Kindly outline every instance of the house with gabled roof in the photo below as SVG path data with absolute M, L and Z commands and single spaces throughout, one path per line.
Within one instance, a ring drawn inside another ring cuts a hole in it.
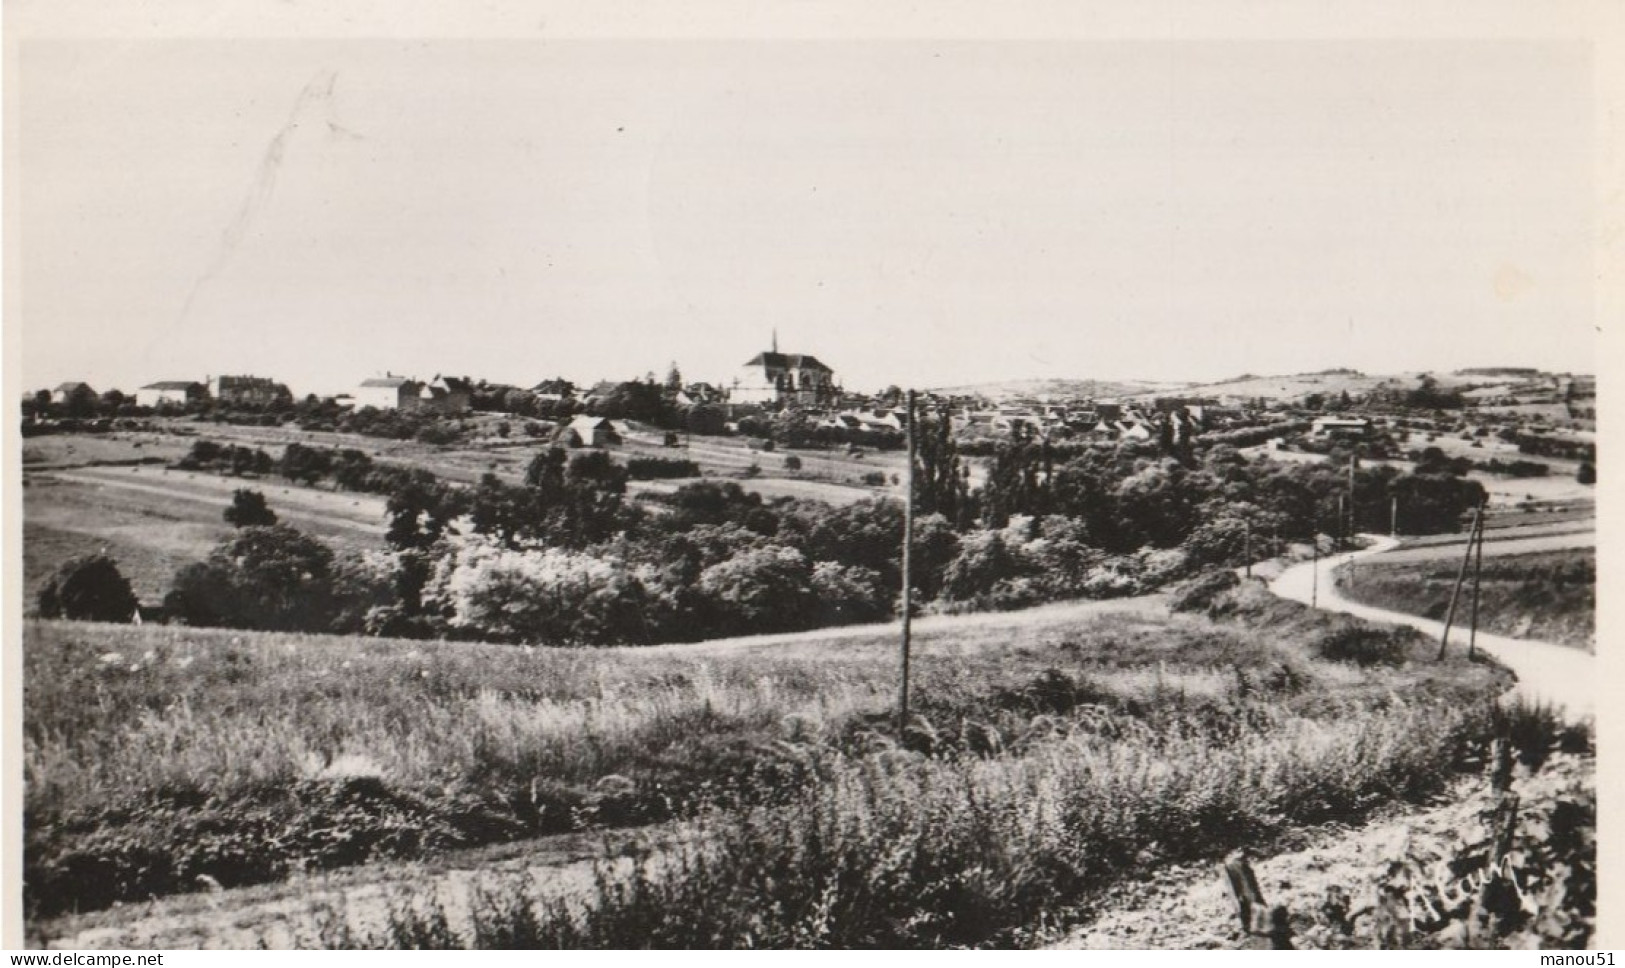
M 565 426 L 562 435 L 571 446 L 597 447 L 612 443 L 618 443 L 622 440 L 613 422 L 607 418 L 584 415 L 576 417 Z
M 381 410 L 393 409 L 400 410 L 409 410 L 417 408 L 423 386 L 417 380 L 387 373 L 383 376 L 367 378 L 360 383 L 353 394 L 356 409 L 371 407 Z
M 136 401 L 139 406 L 155 408 L 181 406 L 207 398 L 208 392 L 206 385 L 198 381 L 160 381 L 137 389 Z
M 775 333 L 771 350 L 757 354 L 742 367 L 730 391 L 729 402 L 748 404 L 793 403 L 805 406 L 821 405 L 834 400 L 839 394 L 833 369 L 812 355 L 779 352 Z
M 208 382 L 210 395 L 221 403 L 230 405 L 260 407 L 292 402 L 292 393 L 286 385 L 269 378 L 244 375 L 238 376 L 229 375 L 211 378 Z

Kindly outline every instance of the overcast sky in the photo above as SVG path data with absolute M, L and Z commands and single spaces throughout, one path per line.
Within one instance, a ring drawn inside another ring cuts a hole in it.
M 677 362 L 690 379 L 726 380 L 777 331 L 780 349 L 817 354 L 853 389 L 1036 377 L 1209 379 L 1349 366 L 1375 373 L 1497 364 L 1594 371 L 1593 52 L 1581 41 L 1190 42 L 107 40 L 24 41 L 15 60 L 12 240 L 24 388 L 83 378 L 99 389 L 236 372 L 275 376 L 301 392 L 338 392 L 377 372 L 464 374 L 527 386 L 547 377 L 630 378 Z

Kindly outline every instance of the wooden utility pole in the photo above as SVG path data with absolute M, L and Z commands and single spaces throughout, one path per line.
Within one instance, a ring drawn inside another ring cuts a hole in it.
M 1473 576 L 1473 584 L 1470 631 L 1468 654 L 1470 659 L 1474 654 L 1476 642 L 1476 633 L 1478 625 L 1483 542 L 1484 522 L 1481 504 L 1479 519 L 1476 527 L 1477 545 Z
M 1474 540 L 1482 515 L 1482 504 L 1475 509 L 1473 523 L 1461 565 L 1453 589 L 1441 638 L 1441 643 L 1436 660 L 1442 660 L 1445 654 L 1449 634 L 1453 623 L 1459 595 L 1474 548 Z
M 916 392 L 911 389 L 907 395 L 906 436 L 907 448 L 907 468 L 905 476 L 904 529 L 902 556 L 902 616 L 900 654 L 900 678 L 898 698 L 897 734 L 900 741 L 904 738 L 908 719 L 910 647 L 912 600 L 911 550 L 913 534 L 914 468 L 916 452 Z
M 1338 498 L 1338 518 L 1334 527 L 1334 532 L 1340 535 L 1336 543 L 1336 548 L 1339 549 L 1346 546 L 1351 536 L 1347 533 L 1345 514 L 1345 496 L 1340 494 Z
M 1391 498 L 1390 529 L 1390 537 L 1397 537 L 1397 521 L 1398 501 L 1397 496 Z
M 1346 534 L 1351 543 L 1355 533 L 1355 487 L 1356 467 L 1358 459 L 1357 454 L 1351 454 L 1348 471 L 1348 489 Z
M 1251 523 L 1250 518 L 1244 520 L 1244 554 L 1245 576 L 1251 578 Z
M 1312 576 L 1312 592 L 1311 607 L 1318 607 L 1318 561 L 1319 557 L 1318 546 L 1318 532 L 1312 538 L 1313 557 Z

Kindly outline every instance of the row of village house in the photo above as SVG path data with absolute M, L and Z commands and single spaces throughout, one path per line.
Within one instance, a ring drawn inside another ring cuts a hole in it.
M 806 412 L 816 428 L 840 431 L 902 432 L 904 413 L 894 408 L 840 407 L 844 396 L 832 368 L 811 355 L 779 352 L 775 335 L 772 347 L 745 362 L 727 389 L 695 382 L 674 390 L 675 404 L 791 405 Z M 973 399 L 957 398 L 951 402 L 954 419 L 963 426 L 1005 432 L 1020 429 L 1044 436 L 1056 433 L 1084 434 L 1143 441 L 1157 436 L 1162 420 L 1173 421 L 1175 434 L 1227 424 L 1247 416 L 1242 410 L 1197 404 L 1175 406 L 1164 413 L 1149 412 L 1133 405 L 1102 401 L 1065 405 L 1030 402 L 994 406 Z M 490 394 L 492 387 L 463 378 L 437 375 L 428 382 L 389 373 L 362 380 L 353 391 L 333 398 L 339 405 L 461 414 L 470 410 L 476 388 Z M 234 405 L 265 406 L 292 401 L 287 387 L 266 377 L 224 376 L 203 381 L 163 381 L 139 388 L 135 402 L 150 407 L 180 406 L 208 399 Z M 542 402 L 574 401 L 590 409 L 594 402 L 616 392 L 619 384 L 605 381 L 580 394 L 571 382 L 554 378 L 522 392 Z M 585 442 L 608 440 L 620 435 L 614 426 L 582 420 L 569 428 Z M 1357 419 L 1316 428 L 1316 433 L 1365 432 L 1365 422 Z M 52 393 L 61 403 L 77 392 L 90 392 L 84 384 L 64 384 Z

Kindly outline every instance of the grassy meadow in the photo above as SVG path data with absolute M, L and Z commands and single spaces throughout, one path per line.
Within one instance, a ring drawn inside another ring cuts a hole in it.
M 1356 818 L 1373 805 L 1436 791 L 1484 727 L 1475 705 L 1508 685 L 1504 669 L 1454 656 L 1438 665 L 1421 637 L 1311 612 L 1248 587 L 1225 596 L 1207 615 L 1131 611 L 1080 618 L 1060 612 L 938 627 L 916 639 L 914 720 L 901 744 L 890 733 L 896 669 L 894 635 L 805 636 L 787 649 L 557 649 L 33 621 L 25 627 L 25 901 L 32 919 L 220 885 L 270 882 L 294 873 L 577 830 L 706 815 L 719 824 L 714 846 L 681 861 L 697 880 L 636 886 L 681 906 L 713 880 L 717 898 L 753 889 L 716 865 L 739 836 L 781 870 L 748 876 L 789 877 L 813 851 L 849 851 L 805 869 L 805 889 L 832 892 L 820 903 L 960 911 L 960 900 L 907 899 L 917 876 L 958 878 L 965 904 L 994 906 L 954 931 L 876 927 L 863 912 L 831 909 L 825 934 L 760 936 L 764 944 L 977 943 L 1008 935 L 1044 891 L 1071 896 L 1138 862 L 1208 852 L 1297 823 Z M 552 940 L 572 944 L 613 943 L 626 937 L 560 913 Z M 652 943 L 702 943 L 674 908 Z M 847 881 L 891 877 L 872 900 Z
M 101 552 L 113 557 L 141 600 L 156 603 L 170 589 L 175 574 L 188 563 L 204 559 L 215 545 L 235 531 L 222 517 L 236 487 L 261 490 L 280 519 L 336 547 L 382 547 L 384 526 L 384 501 L 376 496 L 338 493 L 294 486 L 279 479 L 230 478 L 151 467 L 103 467 L 26 474 L 23 491 L 23 526 L 24 604 L 32 608 L 41 586 L 70 558 Z

